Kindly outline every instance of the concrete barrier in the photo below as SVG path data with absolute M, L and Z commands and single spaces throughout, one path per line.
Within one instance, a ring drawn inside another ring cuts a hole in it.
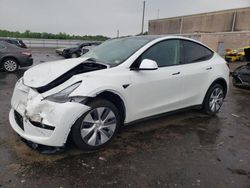
M 20 38 L 28 47 L 33 48 L 37 48 L 35 47 L 42 48 L 56 48 L 67 47 L 71 47 L 75 46 L 79 43 L 85 42 L 89 42 L 91 41 L 75 40 L 69 40 L 51 39 L 42 39 L 24 38 Z M 5 37 L 0 37 L 3 38 Z M 92 40 L 91 42 L 93 42 Z

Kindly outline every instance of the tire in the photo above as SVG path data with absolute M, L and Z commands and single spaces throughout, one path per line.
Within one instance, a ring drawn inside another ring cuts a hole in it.
M 102 99 L 97 99 L 86 104 L 92 108 L 80 117 L 77 121 L 72 128 L 71 133 L 72 139 L 76 146 L 81 149 L 91 151 L 100 149 L 104 147 L 114 138 L 118 131 L 121 124 L 121 117 L 116 106 L 112 103 L 106 100 Z M 102 121 L 99 121 L 101 117 Z M 106 121 L 102 120 L 106 119 Z
M 210 115 L 214 115 L 218 113 L 220 109 L 223 104 L 223 102 L 225 95 L 223 87 L 219 84 L 213 84 L 209 89 L 205 97 L 203 104 L 203 108 L 204 112 Z
M 71 56 L 71 58 L 78 58 L 78 55 L 75 53 L 74 52 Z
M 3 69 L 8 72 L 15 72 L 18 68 L 18 62 L 13 58 L 8 58 L 4 60 L 3 59 L 2 65 Z

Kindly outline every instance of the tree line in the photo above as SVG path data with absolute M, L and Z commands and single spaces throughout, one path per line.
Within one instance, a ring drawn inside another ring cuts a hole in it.
M 54 34 L 45 32 L 39 33 L 41 32 L 32 32 L 28 30 L 27 30 L 24 32 L 13 31 L 3 30 L 0 29 L 0 37 L 4 37 L 19 38 L 29 38 L 48 39 L 53 39 L 72 40 L 78 40 L 97 41 L 104 41 L 110 38 L 100 35 L 95 36 L 87 35 L 83 36 L 77 35 L 70 35 L 63 32 L 57 33 L 59 34 Z

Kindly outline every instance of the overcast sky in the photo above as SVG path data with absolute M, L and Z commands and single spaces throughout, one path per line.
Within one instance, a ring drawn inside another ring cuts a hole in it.
M 0 0 L 0 29 L 5 29 L 15 31 L 22 31 L 29 30 L 39 32 L 49 32 L 54 33 L 65 32 L 69 34 L 88 35 L 105 35 L 111 37 L 115 36 L 118 29 L 120 30 L 120 35 L 131 35 L 140 33 L 141 29 L 142 11 L 142 0 Z M 206 12 L 243 7 L 250 7 L 250 0 L 146 0 L 146 19 L 145 26 L 147 30 L 148 20 L 155 19 L 158 17 L 158 8 L 159 10 L 159 18 L 171 17 Z

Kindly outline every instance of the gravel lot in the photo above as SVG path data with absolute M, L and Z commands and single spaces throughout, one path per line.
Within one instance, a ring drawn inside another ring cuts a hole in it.
M 44 155 L 32 150 L 23 143 L 10 127 L 8 120 L 8 115 L 10 108 L 10 100 L 15 82 L 22 76 L 25 68 L 14 74 L 10 74 L 0 71 L 0 145 L 0 187 L 59 187 L 152 187 L 189 188 L 193 187 L 216 188 L 250 188 L 250 91 L 231 87 L 228 96 L 220 113 L 214 117 L 207 116 L 198 111 L 188 111 L 152 120 L 146 121 L 122 128 L 116 139 L 106 148 L 100 151 L 88 153 L 80 151 L 70 144 L 63 153 L 55 155 Z M 35 64 L 62 58 L 55 54 L 54 49 L 32 49 Z M 232 63 L 231 69 L 236 68 L 241 63 Z

